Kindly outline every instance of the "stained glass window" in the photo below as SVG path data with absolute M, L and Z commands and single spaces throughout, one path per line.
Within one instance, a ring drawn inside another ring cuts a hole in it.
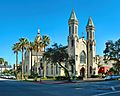
M 84 63 L 85 65 L 86 61 L 86 56 L 84 51 L 83 50 L 80 54 L 80 63 Z

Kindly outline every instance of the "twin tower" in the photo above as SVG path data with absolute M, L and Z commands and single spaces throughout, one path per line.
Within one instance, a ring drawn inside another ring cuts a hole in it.
M 85 39 L 83 35 L 81 38 L 79 38 L 78 33 L 78 21 L 75 13 L 73 9 L 68 22 L 69 28 L 68 45 L 68 52 L 69 56 L 75 59 L 75 64 L 73 70 L 74 68 L 74 75 L 78 76 L 87 77 L 91 77 L 91 75 L 97 75 L 98 71 L 98 68 L 96 62 L 95 64 L 96 48 L 96 44 L 94 36 L 95 28 L 94 24 L 91 17 L 88 20 L 88 22 L 86 28 L 87 38 Z

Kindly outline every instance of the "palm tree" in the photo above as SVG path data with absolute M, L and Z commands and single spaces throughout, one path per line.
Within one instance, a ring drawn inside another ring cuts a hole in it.
M 28 47 L 29 43 L 28 39 L 24 38 L 20 38 L 19 40 L 19 44 L 22 54 L 22 66 L 21 75 L 21 79 L 22 79 L 24 72 L 24 50 Z
M 46 35 L 45 34 L 42 38 L 42 44 L 44 48 L 44 52 L 45 54 L 45 49 L 50 43 L 50 38 Z M 46 75 L 46 69 L 45 60 L 42 61 L 44 61 L 43 68 L 43 74 L 45 78 Z M 46 59 L 44 57 L 44 53 L 43 55 L 43 59 Z
M 4 62 L 4 58 L 0 58 L 1 70 L 1 75 L 2 73 L 2 65 Z
M 34 51 L 36 51 L 37 59 L 37 61 L 35 67 L 39 66 L 38 65 L 38 58 L 39 54 L 42 50 L 43 47 L 42 42 L 42 41 L 35 40 L 34 43 Z
M 28 47 L 27 50 L 31 52 L 31 76 L 32 74 L 32 68 L 33 70 L 32 65 L 32 50 L 33 52 L 35 45 L 34 47 L 34 42 L 30 42 Z
M 42 38 L 42 42 L 44 49 L 44 53 L 45 51 L 46 45 L 47 47 L 50 43 L 50 38 L 46 35 L 45 34 Z
M 19 47 L 20 43 L 15 43 L 12 48 L 12 49 L 16 55 L 16 65 L 15 70 L 17 70 L 18 62 L 18 51 L 20 51 L 20 45 Z

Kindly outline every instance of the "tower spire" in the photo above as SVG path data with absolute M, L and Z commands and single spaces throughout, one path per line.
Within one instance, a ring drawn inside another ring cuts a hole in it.
M 73 8 L 69 19 L 70 20 L 77 20 L 77 18 L 74 10 Z
M 41 36 L 40 35 L 40 28 L 38 28 L 37 37 L 36 35 L 35 41 L 37 42 L 41 42 L 42 40 Z
M 94 25 L 91 15 L 88 20 L 87 26 L 91 26 L 94 27 Z
M 74 11 L 74 9 L 72 9 L 72 11 L 70 15 L 70 17 L 68 21 L 69 29 L 69 35 L 73 36 L 77 36 L 78 38 L 78 21 L 76 17 L 76 15 Z

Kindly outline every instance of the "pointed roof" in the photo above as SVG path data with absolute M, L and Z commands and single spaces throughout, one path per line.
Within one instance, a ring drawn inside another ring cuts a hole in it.
M 38 42 L 42 40 L 41 36 L 40 35 L 40 29 L 38 27 L 38 32 L 36 37 L 35 40 L 36 41 Z
M 70 20 L 77 20 L 77 18 L 74 10 L 73 8 L 69 19 Z
M 93 26 L 94 28 L 94 25 L 91 15 L 88 20 L 87 26 Z

